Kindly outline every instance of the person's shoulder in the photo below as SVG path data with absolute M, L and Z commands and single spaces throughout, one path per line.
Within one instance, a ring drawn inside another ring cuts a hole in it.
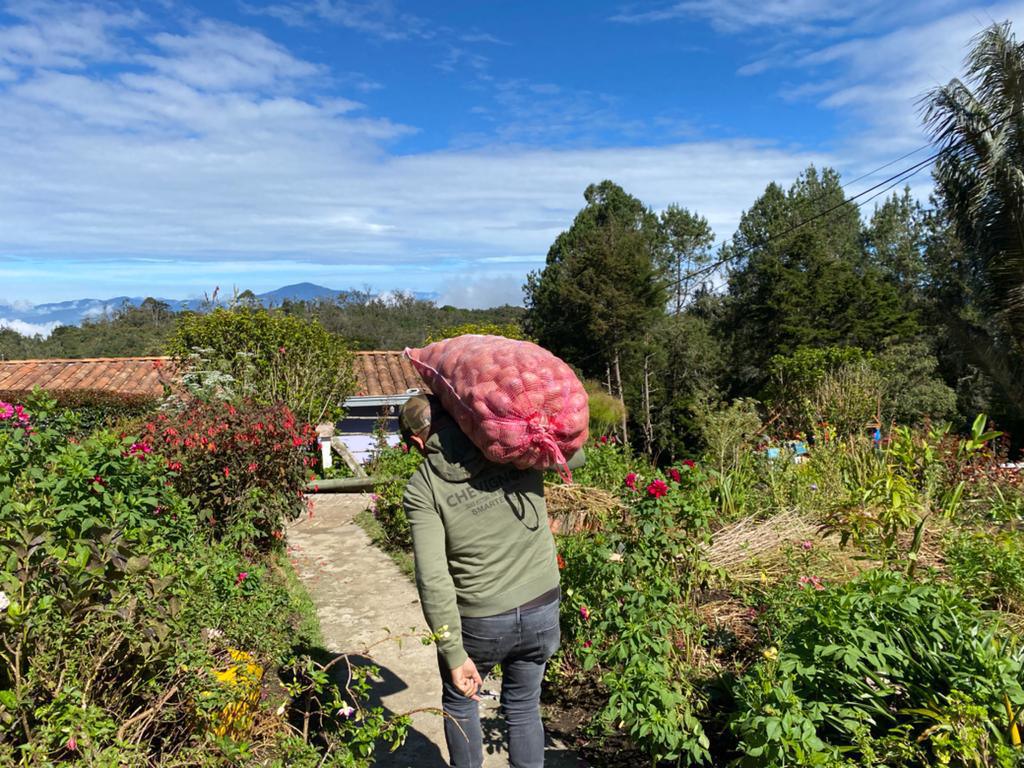
M 415 499 L 429 496 L 430 490 L 430 484 L 428 474 L 429 471 L 428 464 L 425 460 L 413 473 L 407 482 L 403 498 L 407 501 L 411 498 Z

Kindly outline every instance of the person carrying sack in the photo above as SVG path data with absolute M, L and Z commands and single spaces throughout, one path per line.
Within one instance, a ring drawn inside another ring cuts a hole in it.
M 416 581 L 424 616 L 437 641 L 445 735 L 451 767 L 480 768 L 484 760 L 478 701 L 483 679 L 499 663 L 502 670 L 501 705 L 508 729 L 509 764 L 513 768 L 541 768 L 544 763 L 544 730 L 540 715 L 540 692 L 547 661 L 560 646 L 560 592 L 556 550 L 547 519 L 542 471 L 489 462 L 432 395 L 416 395 L 401 407 L 399 422 L 403 439 L 425 457 L 408 483 L 403 502 L 413 541 Z M 570 468 L 583 465 L 582 449 L 569 460 Z

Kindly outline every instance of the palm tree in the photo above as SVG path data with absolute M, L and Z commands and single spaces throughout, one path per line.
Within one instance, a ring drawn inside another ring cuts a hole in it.
M 959 313 L 948 318 L 954 335 L 1004 391 L 1017 413 L 1024 415 L 1024 383 L 1019 376 L 1024 345 L 1024 44 L 1017 43 L 1009 22 L 992 25 L 977 36 L 966 60 L 965 79 L 955 79 L 926 95 L 923 110 L 926 126 L 942 150 L 934 170 L 938 191 L 967 255 L 962 269 L 981 314 Z

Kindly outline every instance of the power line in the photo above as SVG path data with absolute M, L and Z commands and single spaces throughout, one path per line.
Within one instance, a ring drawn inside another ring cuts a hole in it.
M 693 271 L 667 284 L 666 288 L 673 288 L 685 281 L 704 274 L 711 274 L 725 264 L 743 256 L 757 248 L 762 248 L 774 241 L 790 234 L 803 227 L 884 186 L 884 190 L 855 205 L 858 209 L 903 182 L 911 178 L 945 153 L 956 150 L 969 142 L 965 138 L 940 148 L 928 157 L 849 198 L 845 199 L 829 208 L 795 224 L 782 232 L 771 235 L 761 242 L 736 251 L 711 264 Z M 992 130 L 1018 115 L 1010 114 L 992 122 L 987 129 Z M 921 151 L 924 147 L 912 151 L 880 167 L 884 168 Z M 814 202 L 824 198 L 823 194 L 809 201 Z M 877 169 L 859 178 L 873 175 Z M 841 189 L 848 185 L 841 185 Z

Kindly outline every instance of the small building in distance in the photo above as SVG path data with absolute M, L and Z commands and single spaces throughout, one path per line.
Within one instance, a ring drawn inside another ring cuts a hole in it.
M 400 439 L 397 415 L 399 407 L 414 395 L 431 391 L 402 351 L 363 351 L 354 353 L 354 371 L 356 378 L 356 392 L 342 403 L 347 413 L 338 424 L 335 435 L 340 438 L 359 461 L 364 462 L 370 457 L 376 444 L 376 430 L 383 429 L 388 445 L 396 445 Z

